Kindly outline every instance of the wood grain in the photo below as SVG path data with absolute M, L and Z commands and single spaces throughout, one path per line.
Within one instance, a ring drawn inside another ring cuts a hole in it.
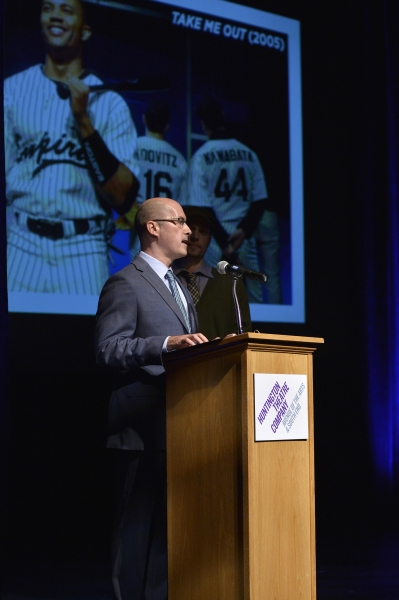
M 169 557 L 169 600 L 315 600 L 315 553 L 312 374 L 312 353 L 320 339 L 258 334 L 244 334 L 210 347 L 172 353 L 167 358 L 168 547 Z M 304 441 L 254 442 L 253 373 L 305 373 L 308 377 L 309 399 L 309 439 Z

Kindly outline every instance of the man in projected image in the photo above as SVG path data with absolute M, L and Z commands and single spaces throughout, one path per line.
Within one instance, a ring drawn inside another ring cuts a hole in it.
M 83 68 L 82 48 L 91 35 L 81 0 L 49 0 L 41 3 L 41 31 L 46 50 L 44 65 L 36 65 L 7 79 L 4 88 L 6 182 L 8 209 L 8 290 L 14 292 L 58 293 L 98 295 L 108 275 L 108 242 L 112 228 L 111 208 L 122 214 L 129 210 L 137 192 L 138 167 L 132 153 L 136 143 L 136 131 L 127 104 L 114 92 L 90 93 L 88 87 L 102 82 Z M 62 82 L 70 97 L 64 100 L 58 95 L 56 82 Z
M 165 136 L 169 128 L 170 120 L 170 107 L 163 99 L 154 99 L 148 105 L 143 116 L 143 121 L 146 131 L 146 135 L 138 137 L 134 156 L 140 167 L 139 181 L 140 185 L 136 203 L 128 213 L 118 218 L 116 224 L 119 229 L 130 229 L 130 249 L 132 259 L 140 251 L 139 239 L 134 228 L 134 219 L 138 206 L 151 197 L 165 197 L 174 198 L 181 204 L 185 204 L 187 196 L 187 185 L 188 169 L 187 162 L 183 155 L 166 140 Z
M 141 245 L 141 251 L 130 264 L 111 277 L 106 283 L 100 296 L 96 320 L 95 349 L 98 364 L 113 368 L 115 375 L 114 389 L 110 402 L 107 447 L 115 449 L 117 462 L 121 467 L 120 508 L 115 524 L 113 543 L 113 584 L 115 597 L 119 600 L 167 600 L 166 483 L 166 422 L 164 353 L 206 342 L 207 338 L 198 331 L 197 315 L 190 294 L 179 285 L 171 269 L 172 261 L 185 256 L 190 232 L 183 209 L 175 200 L 164 198 L 154 198 L 146 201 L 139 207 L 135 222 Z
M 197 311 L 200 329 L 208 339 L 225 336 L 238 330 L 237 319 L 232 292 L 232 278 L 219 273 L 205 262 L 204 257 L 212 238 L 212 231 L 215 221 L 209 217 L 209 212 L 204 209 L 186 206 L 185 211 L 188 225 L 191 230 L 187 244 L 187 255 L 174 262 L 173 270 L 179 280 L 188 290 L 192 296 Z M 240 278 L 237 282 L 237 296 L 241 312 L 243 332 L 251 331 L 251 320 L 247 294 L 242 280 Z
M 189 184 L 188 203 L 193 206 L 207 207 L 218 222 L 213 231 L 213 238 L 205 258 L 214 267 L 222 258 L 230 262 L 238 260 L 245 268 L 260 271 L 257 253 L 257 241 L 260 245 L 263 268 L 268 277 L 267 286 L 269 303 L 281 303 L 281 296 L 278 255 L 279 237 L 277 215 L 268 210 L 267 190 L 263 171 L 256 154 L 249 148 L 231 136 L 226 127 L 223 111 L 219 102 L 211 97 L 204 97 L 196 107 L 203 129 L 209 140 L 193 155 L 189 170 Z M 263 303 L 262 284 L 250 281 L 246 284 L 250 303 Z

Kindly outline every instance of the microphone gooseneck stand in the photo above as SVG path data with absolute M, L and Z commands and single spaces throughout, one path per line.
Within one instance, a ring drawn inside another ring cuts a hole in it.
M 267 276 L 263 273 L 256 272 L 245 268 L 241 266 L 230 265 L 227 261 L 220 261 L 215 268 L 221 275 L 229 273 L 232 277 L 232 290 L 237 319 L 238 334 L 244 333 L 243 329 L 240 309 L 236 291 L 237 280 L 241 277 L 245 277 L 251 280 L 261 283 L 265 283 L 267 280 Z
M 242 325 L 242 321 L 240 308 L 236 291 L 237 280 L 239 279 L 239 275 L 233 275 L 232 278 L 232 291 L 235 308 L 236 312 L 237 322 L 238 335 L 244 333 Z

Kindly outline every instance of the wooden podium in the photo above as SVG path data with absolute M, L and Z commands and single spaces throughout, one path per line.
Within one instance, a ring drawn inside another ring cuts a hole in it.
M 313 420 L 312 356 L 317 344 L 323 343 L 323 339 L 266 334 L 245 333 L 226 340 L 217 341 L 169 354 L 165 362 L 167 374 L 167 445 L 169 600 L 316 600 Z M 307 375 L 309 439 L 255 442 L 254 373 L 294 374 Z

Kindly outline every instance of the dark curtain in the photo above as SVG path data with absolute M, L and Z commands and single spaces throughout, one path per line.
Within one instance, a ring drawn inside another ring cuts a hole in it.
M 399 170 L 398 144 L 399 140 L 399 48 L 397 31 L 399 24 L 397 3 L 390 0 L 382 2 L 367 2 L 363 27 L 364 51 L 363 67 L 359 73 L 358 89 L 359 105 L 359 143 L 360 155 L 358 175 L 359 181 L 358 207 L 362 241 L 359 264 L 362 277 L 364 300 L 364 336 L 366 353 L 369 427 L 374 467 L 375 481 L 381 496 L 389 498 L 399 490 L 399 216 L 398 212 L 399 198 L 398 176 Z
M 8 418 L 8 362 L 7 358 L 8 336 L 8 315 L 6 273 L 5 203 L 4 152 L 4 146 L 1 142 L 0 147 L 0 250 L 0 470 L 0 503 L 1 525 L 3 527 L 6 511 L 6 485 L 8 470 L 8 427 L 9 423 Z M 0 2 L 0 24 L 1 32 L 3 29 L 3 16 L 2 5 Z M 3 140 L 3 120 L 1 111 L 0 126 L 0 139 Z M 1 64 L 3 64 L 3 49 L 0 45 L 0 54 Z M 3 92 L 1 92 L 1 107 L 3 104 Z

